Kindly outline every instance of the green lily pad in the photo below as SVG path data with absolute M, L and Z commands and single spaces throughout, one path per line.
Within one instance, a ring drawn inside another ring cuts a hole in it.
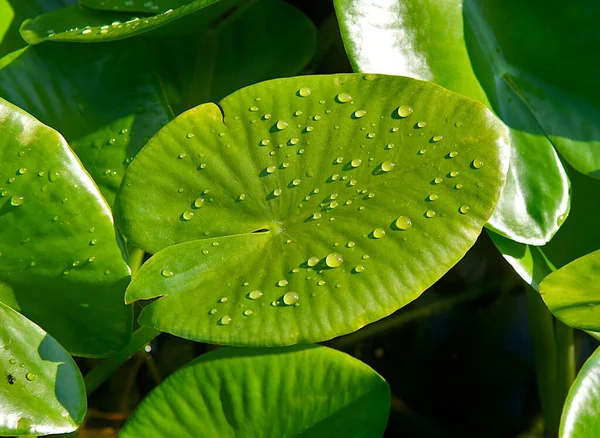
M 123 293 L 129 281 L 129 269 L 124 260 L 114 228 L 110 211 L 93 182 L 60 134 L 41 123 L 20 109 L 0 99 L 0 122 L 2 126 L 0 137 L 0 154 L 3 158 L 0 167 L 0 301 L 14 308 L 44 328 L 68 350 L 76 355 L 95 356 L 110 354 L 126 346 L 131 333 L 131 309 L 123 304 Z
M 584 364 L 571 388 L 567 397 L 561 419 L 559 438 L 586 438 L 600 436 L 600 422 L 597 421 L 600 414 L 600 349 L 597 349 Z
M 152 37 L 144 39 L 151 51 L 171 107 L 178 114 L 201 103 L 218 100 L 238 89 L 264 80 L 295 75 L 301 72 L 312 58 L 316 48 L 316 30 L 311 20 L 295 7 L 279 0 L 259 0 L 237 9 L 224 20 L 206 30 L 193 35 Z
M 75 430 L 84 418 L 86 410 L 86 396 L 82 377 L 72 358 L 57 342 L 38 326 L 0 302 L 0 379 L 0 434 L 4 436 L 9 435 L 41 435 L 65 433 Z
M 151 14 L 160 13 L 170 9 L 176 9 L 191 3 L 195 0 L 79 0 L 79 4 L 85 7 L 95 9 L 108 11 L 131 12 L 137 12 Z
M 197 436 L 202 437 L 307 437 L 322 438 L 336 436 L 374 438 L 383 436 L 389 411 L 390 395 L 388 384 L 367 365 L 343 353 L 322 346 L 298 346 L 287 348 L 253 349 L 226 348 L 203 355 L 172 375 L 146 397 L 127 422 L 120 435 L 124 438 L 131 437 Z
M 540 285 L 540 293 L 546 304 L 555 316 L 569 326 L 585 330 L 600 331 L 600 250 L 599 250 L 578 259 L 546 277 Z
M 504 183 L 509 151 L 504 129 L 484 106 L 432 84 L 401 77 L 349 74 L 278 79 L 241 89 L 216 104 L 205 104 L 183 113 L 151 139 L 128 169 L 115 203 L 115 214 L 120 228 L 132 243 L 155 255 L 141 269 L 126 292 L 126 302 L 162 297 L 143 309 L 139 322 L 183 337 L 225 344 L 283 345 L 324 340 L 356 330 L 393 312 L 416 298 L 453 266 L 473 244 L 492 212 Z
M 83 42 L 96 42 L 117 40 L 131 37 L 155 30 L 170 23 L 188 16 L 201 19 L 192 27 L 179 24 L 174 29 L 185 32 L 196 31 L 206 26 L 213 20 L 241 0 L 196 0 L 175 9 L 166 9 L 155 15 L 147 16 L 137 16 L 124 12 L 101 11 L 74 5 L 49 12 L 23 22 L 20 29 L 21 36 L 30 45 L 38 44 L 44 41 Z
M 107 45 L 53 44 L 31 46 L 23 51 L 0 60 L 0 96 L 19 106 L 37 118 L 60 132 L 70 144 L 111 206 L 127 166 L 145 142 L 173 117 L 153 68 L 148 51 L 140 41 L 128 40 Z
M 398 0 L 375 6 L 368 0 L 336 0 L 335 5 L 344 41 L 350 59 L 356 71 L 403 75 L 433 81 L 447 88 L 478 100 L 494 110 L 508 127 L 513 150 L 505 191 L 489 224 L 491 229 L 515 241 L 533 245 L 544 245 L 556 233 L 569 210 L 569 181 L 553 145 L 580 171 L 591 173 L 600 168 L 600 157 L 598 153 L 600 98 L 597 88 L 598 76 L 589 47 L 597 45 L 598 37 L 595 33 L 595 11 L 599 12 L 596 0 L 587 0 L 574 10 L 570 5 L 554 2 L 552 7 L 538 0 L 525 2 L 518 0 L 497 3 L 486 0 L 449 1 Z M 559 36 L 550 29 L 563 29 Z M 565 60 L 556 68 L 556 58 Z

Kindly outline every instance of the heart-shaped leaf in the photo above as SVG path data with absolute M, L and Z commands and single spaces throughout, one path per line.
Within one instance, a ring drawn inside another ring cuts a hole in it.
M 44 435 L 70 432 L 76 429 L 83 419 L 86 411 L 86 396 L 82 377 L 72 358 L 55 340 L 39 327 L 15 311 L 0 303 L 0 385 L 0 435 Z
M 126 168 L 143 144 L 173 117 L 162 91 L 147 50 L 141 42 L 132 40 L 113 43 L 108 45 L 51 44 L 28 48 L 20 53 L 11 55 L 0 61 L 0 96 L 19 106 L 64 135 L 111 205 Z
M 133 437 L 195 436 L 200 437 L 301 437 L 322 438 L 335 436 L 375 438 L 383 435 L 389 411 L 390 396 L 388 384 L 367 365 L 341 352 L 320 346 L 298 346 L 287 348 L 253 349 L 226 348 L 203 355 L 169 377 L 146 398 L 130 418 L 120 435 L 124 438 Z
M 109 11 L 132 12 L 137 12 L 151 14 L 158 13 L 170 9 L 176 9 L 193 2 L 195 0 L 156 0 L 157 2 L 150 0 L 79 0 L 79 4 L 85 7 L 101 10 Z
M 39 122 L 28 114 L 0 99 L 0 154 L 2 158 L 0 165 L 0 301 L 18 310 L 44 328 L 72 353 L 89 356 L 104 355 L 117 351 L 127 344 L 131 331 L 131 310 L 123 304 L 123 293 L 129 281 L 129 270 L 117 241 L 110 211 L 95 185 L 60 134 Z
M 594 21 L 599 5 L 595 0 L 586 0 L 575 10 L 562 3 L 549 8 L 545 2 L 512 0 L 506 2 L 439 0 L 390 0 L 382 3 L 369 0 L 336 0 L 335 5 L 345 45 L 351 61 L 357 71 L 405 75 L 435 82 L 447 88 L 478 100 L 494 110 L 509 128 L 510 139 L 514 148 L 505 190 L 490 221 L 490 228 L 513 240 L 534 245 L 542 245 L 549 241 L 558 229 L 569 209 L 569 181 L 553 145 L 578 169 L 587 173 L 600 168 L 600 156 L 592 152 L 598 149 L 600 100 L 596 85 L 599 77 L 587 49 L 598 42 Z M 551 29 L 563 28 L 559 39 Z M 556 68 L 556 59 L 569 59 Z
M 600 349 L 597 349 L 584 364 L 570 390 L 564 406 L 561 421 L 559 438 L 587 438 L 600 436 L 600 422 L 597 421 L 600 414 Z
M 170 104 L 176 115 L 201 103 L 218 100 L 242 87 L 268 79 L 291 76 L 302 71 L 313 56 L 316 48 L 316 30 L 310 19 L 295 7 L 279 0 L 260 0 L 237 9 L 223 21 L 207 30 L 193 35 L 152 37 L 145 40 L 151 50 Z
M 209 25 L 209 23 L 241 0 L 196 0 L 174 9 L 166 9 L 155 15 L 139 17 L 125 12 L 100 11 L 83 7 L 78 4 L 49 12 L 23 22 L 20 29 L 21 35 L 28 44 L 38 44 L 46 40 L 70 42 L 89 42 L 112 41 L 131 37 L 155 30 L 170 23 L 188 16 L 192 19 L 198 19 L 193 26 L 177 25 L 176 32 L 183 31 L 197 31 Z
M 546 277 L 540 285 L 540 292 L 546 304 L 555 316 L 569 326 L 586 330 L 600 331 L 600 250 L 599 250 L 578 259 Z
M 151 139 L 128 169 L 114 207 L 122 231 L 134 244 L 152 253 L 162 251 L 143 266 L 126 293 L 127 302 L 164 296 L 143 310 L 140 322 L 186 338 L 227 344 L 276 345 L 321 341 L 352 331 L 389 314 L 416 298 L 458 261 L 473 244 L 493 210 L 505 178 L 508 150 L 504 129 L 484 106 L 428 83 L 400 77 L 351 74 L 280 79 L 246 87 L 215 104 L 204 104 L 179 116 Z

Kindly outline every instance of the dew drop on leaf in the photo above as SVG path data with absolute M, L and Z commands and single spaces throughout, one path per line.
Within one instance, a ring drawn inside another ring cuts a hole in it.
M 298 293 L 294 292 L 288 292 L 283 296 L 283 300 L 284 304 L 289 305 L 293 305 L 297 303 L 299 299 Z
M 407 230 L 411 228 L 412 226 L 412 221 L 409 217 L 405 216 L 400 216 L 396 219 L 395 223 L 396 227 L 401 230 Z
M 331 253 L 326 257 L 325 261 L 326 265 L 331 268 L 336 268 L 342 265 L 344 260 L 342 254 L 338 253 Z

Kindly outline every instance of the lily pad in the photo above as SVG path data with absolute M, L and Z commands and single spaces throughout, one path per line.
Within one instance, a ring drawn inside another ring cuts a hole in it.
M 155 30 L 170 23 L 188 16 L 200 19 L 202 24 L 197 23 L 193 28 L 194 32 L 206 26 L 229 8 L 236 4 L 241 0 L 196 0 L 174 9 L 166 9 L 155 15 L 145 16 L 133 15 L 134 13 L 102 11 L 74 5 L 49 12 L 23 22 L 20 29 L 21 36 L 30 45 L 38 44 L 44 41 L 83 42 L 96 42 L 117 40 L 131 37 Z M 177 26 L 176 31 L 190 31 L 189 26 Z
M 148 51 L 140 41 L 127 40 L 108 45 L 52 44 L 30 47 L 0 60 L 0 96 L 19 106 L 43 122 L 57 130 L 64 136 L 111 205 L 127 166 L 145 142 L 173 117 L 155 73 Z
M 151 138 L 129 168 L 115 202 L 115 214 L 120 228 L 132 243 L 155 255 L 141 269 L 126 292 L 126 302 L 162 297 L 143 309 L 140 323 L 187 338 L 225 344 L 283 345 L 324 340 L 356 330 L 393 312 L 416 298 L 453 266 L 472 246 L 496 204 L 505 179 L 508 145 L 503 127 L 484 106 L 432 84 L 401 77 L 350 74 L 277 79 L 241 89 L 216 104 L 203 104 L 181 115 Z
M 555 316 L 569 326 L 585 330 L 600 331 L 600 250 L 599 250 L 578 259 L 546 277 L 540 285 L 540 292 L 546 304 Z
M 600 95 L 597 91 L 598 73 L 589 48 L 599 43 L 594 21 L 599 5 L 595 0 L 586 0 L 575 9 L 566 4 L 553 2 L 552 8 L 540 0 L 493 2 L 486 0 L 442 1 L 394 0 L 375 5 L 370 0 L 336 0 L 335 5 L 346 49 L 356 71 L 397 74 L 433 81 L 447 88 L 478 100 L 494 110 L 508 127 L 513 150 L 505 191 L 488 226 L 511 240 L 534 245 L 544 245 L 556 233 L 569 210 L 569 181 L 553 145 L 580 171 L 593 174 L 600 168 L 598 117 L 600 113 Z M 568 60 L 557 67 L 556 59 Z M 552 29 L 563 28 L 559 36 Z
M 82 377 L 72 358 L 57 342 L 38 326 L 10 308 L 0 303 L 0 381 L 0 434 L 4 436 L 11 435 L 43 435 L 73 432 L 83 420 L 86 412 L 86 396 Z
M 45 329 L 73 354 L 88 356 L 106 355 L 119 350 L 127 344 L 131 333 L 131 309 L 123 304 L 123 293 L 129 281 L 129 269 L 124 259 L 114 228 L 110 211 L 92 180 L 60 134 L 4 100 L 0 100 L 0 154 L 3 158 L 0 167 L 0 301 L 19 311 Z
M 562 415 L 559 436 L 561 438 L 586 438 L 600 436 L 600 422 L 597 421 L 600 414 L 600 349 L 597 349 L 584 364 L 571 388 L 567 397 Z
M 336 436 L 374 438 L 383 436 L 389 411 L 390 397 L 388 384 L 375 372 L 365 364 L 343 353 L 322 346 L 299 346 L 287 348 L 253 349 L 226 348 L 203 355 L 172 375 L 144 399 L 128 421 L 120 434 L 123 438 L 134 437 L 194 436 L 199 437 L 306 437 L 322 438 Z

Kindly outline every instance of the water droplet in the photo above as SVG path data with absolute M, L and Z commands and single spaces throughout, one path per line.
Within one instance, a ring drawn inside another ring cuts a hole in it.
M 258 111 L 260 109 L 256 106 L 251 106 L 249 109 L 249 111 L 254 112 Z
M 237 201 L 244 201 L 246 198 L 246 194 L 242 194 L 244 193 L 240 194 L 237 198 Z
M 395 220 L 395 225 L 398 229 L 403 230 L 407 230 L 411 228 L 412 226 L 412 221 L 409 217 L 405 216 L 400 216 Z
M 187 138 L 189 139 L 194 137 L 194 134 L 193 133 L 189 133 L 186 135 L 186 139 Z
M 10 199 L 10 201 L 11 205 L 16 207 L 21 206 L 24 202 L 24 197 L 19 195 L 13 195 Z
M 397 110 L 397 115 L 402 118 L 405 118 L 410 116 L 413 112 L 413 108 L 407 105 L 401 105 Z
M 443 182 L 443 178 L 439 177 L 436 177 L 433 181 L 434 184 L 441 184 Z
M 27 168 L 19 168 L 17 172 L 20 175 L 25 175 L 23 174 L 27 173 Z
M 422 149 L 420 150 L 419 150 L 418 154 L 420 155 L 424 155 L 426 153 L 426 149 Z
M 228 301 L 228 298 L 226 297 L 221 297 L 219 300 L 220 303 L 224 303 Z
M 37 379 L 37 375 L 33 373 L 29 372 L 26 375 L 26 379 L 29 381 L 35 381 Z
M 474 159 L 472 163 L 472 167 L 476 169 L 479 169 L 484 166 L 484 162 L 478 159 Z
M 229 325 L 232 320 L 232 319 L 229 315 L 225 315 L 219 320 L 219 324 L 222 325 Z
M 376 134 L 374 133 L 368 133 L 366 136 L 366 138 L 371 139 L 375 138 L 376 136 Z
M 297 303 L 299 299 L 298 293 L 294 292 L 288 292 L 283 296 L 283 300 L 284 304 L 289 305 L 293 305 Z
M 458 127 L 462 126 L 462 122 L 458 121 L 456 122 L 455 122 L 454 126 L 457 127 Z
M 364 266 L 359 264 L 354 267 L 354 271 L 357 273 L 360 273 L 364 271 L 365 269 L 365 267 Z
M 433 142 L 438 142 L 442 140 L 444 136 L 436 135 L 431 138 L 432 143 Z
M 385 147 L 385 149 L 389 150 L 394 148 L 395 146 L 396 145 L 392 143 L 388 143 Z
M 56 182 L 60 177 L 60 175 L 58 171 L 57 170 L 53 170 L 51 169 L 48 173 L 48 178 L 50 182 Z
M 372 231 L 372 236 L 377 239 L 383 238 L 386 234 L 386 231 L 382 228 L 377 228 Z
M 255 290 L 248 293 L 247 296 L 249 299 L 254 300 L 260 299 L 263 295 L 263 292 L 259 290 Z
M 161 272 L 161 275 L 164 277 L 172 277 L 174 275 L 173 271 L 167 269 L 163 269 Z
M 268 113 L 267 113 L 265 114 L 264 114 L 262 118 L 264 119 L 262 120 L 267 120 L 271 119 L 272 115 Z
M 284 287 L 288 285 L 290 283 L 286 280 L 284 279 L 277 281 L 277 286 L 280 287 Z
M 276 171 L 276 166 L 269 166 L 265 169 L 266 173 L 270 174 Z
M 307 261 L 307 265 L 311 267 L 313 267 L 317 265 L 319 263 L 320 259 L 316 257 L 310 257 Z
M 565 214 L 560 214 L 557 220 L 557 225 L 560 226 L 564 223 L 567 217 L 567 215 Z
M 447 175 L 451 178 L 454 178 L 458 176 L 459 174 L 459 172 L 457 171 L 452 171 Z
M 289 125 L 286 121 L 280 120 L 276 123 L 276 128 L 279 130 L 283 130 L 287 128 Z
M 454 157 L 458 156 L 458 152 L 456 151 L 451 151 L 448 155 L 449 158 L 456 158 Z
M 459 211 L 461 214 L 465 214 L 469 212 L 470 208 L 470 207 L 466 205 L 462 205 L 459 207 Z
M 326 257 L 325 261 L 326 265 L 331 268 L 336 268 L 342 265 L 344 260 L 342 254 L 338 253 L 331 253 Z
M 321 120 L 322 117 L 319 115 L 315 115 L 313 118 L 314 121 L 318 121 Z
M 294 112 L 294 116 L 296 116 L 296 117 L 301 115 L 304 113 L 300 110 Z
M 431 218 L 435 217 L 437 213 L 435 211 L 431 210 L 427 210 L 425 214 L 425 215 L 427 218 Z
M 249 309 L 246 309 L 243 313 L 244 316 L 251 316 L 253 313 L 253 311 Z
M 353 113 L 353 114 L 355 118 L 361 118 L 366 115 L 366 111 L 364 110 L 358 110 Z
M 323 280 L 319 280 L 317 283 L 318 286 L 322 286 L 326 284 L 327 283 Z
M 353 248 L 355 246 L 355 242 L 354 241 L 350 241 L 345 245 L 349 248 Z
M 342 103 L 347 103 L 352 101 L 353 99 L 351 95 L 347 93 L 343 92 L 341 93 L 339 93 L 336 97 L 337 102 Z
M 194 208 L 201 208 L 203 205 L 205 201 L 204 198 L 199 198 L 201 197 L 197 198 L 196 198 L 193 203 Z
M 186 210 L 186 211 L 182 213 L 182 219 L 186 221 L 189 221 L 193 218 L 194 214 L 192 211 L 188 210 Z
M 461 184 L 456 184 L 455 187 L 455 189 L 459 190 L 463 188 L 463 185 Z
M 438 195 L 434 194 L 430 194 L 427 199 L 430 201 L 434 201 L 438 199 Z
M 320 219 L 322 216 L 323 215 L 319 212 L 314 212 L 312 215 L 312 219 L 315 220 Z
M 377 75 L 373 74 L 365 74 L 363 77 L 364 80 L 368 81 L 372 81 L 376 79 L 377 77 Z
M 304 87 L 298 90 L 298 95 L 301 97 L 307 97 L 311 95 L 312 94 L 312 90 L 310 88 Z
M 258 143 L 262 146 L 266 146 L 270 144 L 272 142 L 268 139 L 263 139 Z
M 299 179 L 296 179 L 292 180 L 291 184 L 294 186 L 298 186 L 301 182 L 301 180 Z
M 419 121 L 416 126 L 419 128 L 422 128 L 426 126 L 428 124 L 424 121 Z
M 282 190 L 280 189 L 276 189 L 272 192 L 273 194 L 273 196 L 277 197 L 281 195 L 282 194 Z
M 351 166 L 355 168 L 360 166 L 362 164 L 362 160 L 360 159 L 353 159 L 350 163 Z
M 381 163 L 380 167 L 381 171 L 385 172 L 389 172 L 393 170 L 396 164 L 390 161 L 385 161 Z
M 217 313 L 217 309 L 215 308 L 211 309 L 208 313 L 210 314 L 208 315 L 213 315 Z
M 290 138 L 289 142 L 287 142 L 291 145 L 295 145 L 299 143 L 299 139 L 297 138 Z

